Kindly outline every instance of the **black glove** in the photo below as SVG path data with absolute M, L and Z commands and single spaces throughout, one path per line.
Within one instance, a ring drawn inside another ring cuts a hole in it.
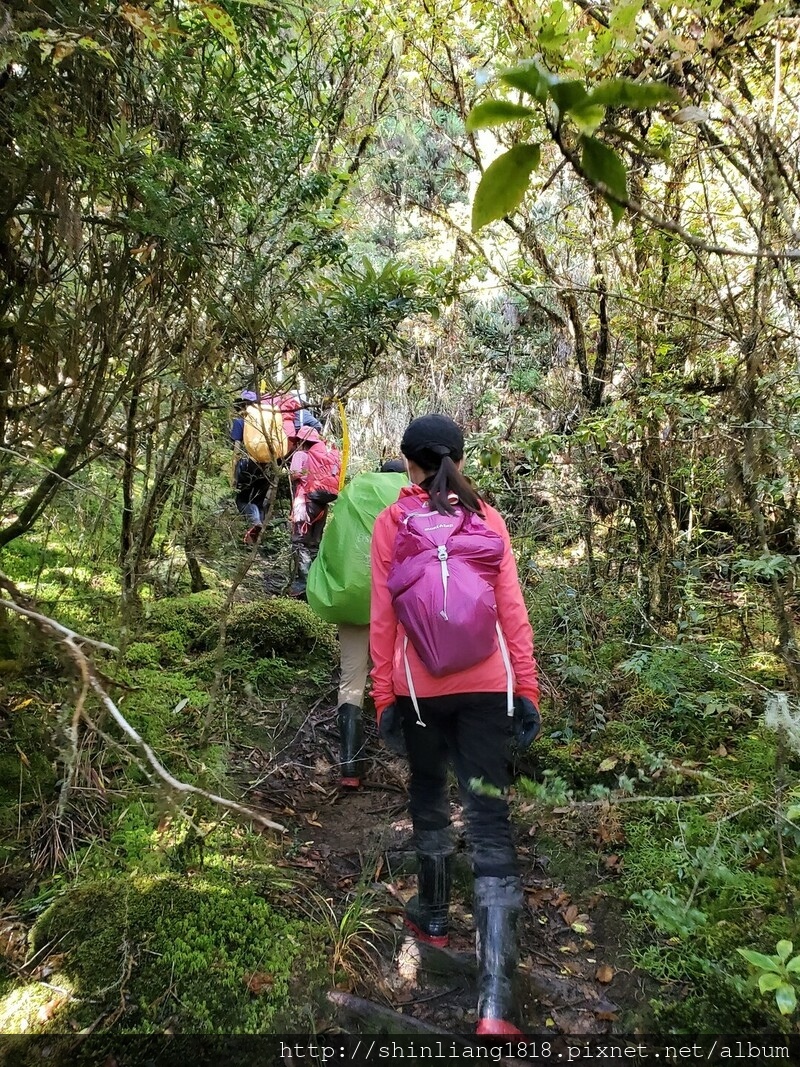
M 526 750 L 538 736 L 541 726 L 541 720 L 538 708 L 529 698 L 522 696 L 515 696 L 514 701 L 513 728 L 512 728 L 515 747 L 520 751 Z
M 390 751 L 399 756 L 406 756 L 407 752 L 402 723 L 402 718 L 394 703 L 387 706 L 380 715 L 378 726 L 379 737 Z

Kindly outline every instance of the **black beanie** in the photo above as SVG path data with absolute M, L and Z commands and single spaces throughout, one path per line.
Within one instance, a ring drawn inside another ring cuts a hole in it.
M 392 458 L 383 462 L 379 470 L 382 473 L 398 473 L 402 474 L 406 472 L 405 464 L 403 460 L 398 458 Z
M 401 451 L 407 458 L 415 462 L 424 470 L 437 469 L 443 456 L 450 456 L 454 462 L 462 460 L 464 451 L 464 437 L 462 431 L 453 420 L 443 414 L 432 414 L 415 419 L 409 424 L 402 438 Z

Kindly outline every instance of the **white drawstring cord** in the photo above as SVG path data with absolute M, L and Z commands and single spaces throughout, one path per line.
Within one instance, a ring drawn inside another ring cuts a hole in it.
M 447 608 L 447 598 L 449 571 L 447 565 L 448 554 L 445 546 L 441 544 L 438 548 L 438 558 L 440 562 L 443 588 L 443 607 L 439 614 L 444 620 L 448 621 Z
M 513 676 L 508 649 L 499 622 L 496 625 L 500 648 L 506 670 L 507 680 L 507 712 L 509 716 L 513 716 L 514 710 Z
M 425 727 L 426 725 L 421 718 L 420 710 L 411 673 L 409 660 L 407 654 L 408 640 L 408 636 L 405 634 L 403 650 L 405 670 L 407 683 L 409 687 L 409 692 L 417 718 L 417 725 Z

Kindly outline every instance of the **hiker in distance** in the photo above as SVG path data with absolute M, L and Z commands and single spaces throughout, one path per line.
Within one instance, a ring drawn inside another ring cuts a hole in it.
M 295 576 L 289 591 L 290 596 L 304 599 L 309 570 L 318 553 L 330 503 L 336 499 L 340 488 L 341 454 L 336 446 L 325 442 L 317 430 L 307 424 L 297 431 L 289 468 L 293 502 L 290 520 L 291 528 L 290 536 L 295 564 Z
M 374 522 L 381 511 L 396 500 L 402 487 L 408 483 L 404 461 L 393 459 L 383 463 L 379 472 L 365 472 L 354 477 L 339 494 L 322 537 L 319 552 L 310 569 L 306 589 L 307 603 L 318 616 L 337 625 L 340 651 L 340 677 L 337 707 L 337 719 L 340 747 L 340 785 L 350 788 L 358 788 L 364 775 L 364 737 L 362 713 L 369 666 L 370 544 Z
M 237 509 L 251 524 L 244 537 L 245 544 L 251 545 L 256 543 L 261 533 L 265 516 L 266 501 L 272 485 L 274 465 L 282 462 L 296 447 L 298 434 L 302 428 L 308 426 L 319 432 L 323 427 L 307 407 L 305 397 L 297 391 L 287 394 L 261 395 L 245 389 L 234 402 L 234 416 L 229 434 L 233 443 L 233 483 Z
M 517 922 L 522 908 L 522 896 L 506 795 L 510 782 L 508 759 L 511 736 L 519 748 L 526 748 L 539 732 L 538 685 L 532 634 L 506 526 L 499 513 L 482 501 L 462 473 L 465 437 L 453 420 L 437 413 L 413 420 L 400 443 L 410 480 L 397 501 L 378 516 L 373 533 L 370 631 L 373 689 L 380 737 L 393 752 L 407 753 L 410 768 L 409 797 L 418 865 L 418 894 L 406 906 L 406 924 L 416 937 L 442 947 L 448 943 L 448 914 L 452 881 L 453 847 L 447 786 L 448 761 L 454 766 L 463 803 L 474 878 L 474 908 L 479 976 L 478 1035 L 520 1035 L 513 1022 L 512 987 L 518 956 Z
M 234 402 L 234 417 L 231 424 L 230 437 L 233 444 L 233 485 L 237 510 L 250 524 L 244 536 L 245 544 L 254 545 L 263 528 L 265 504 L 271 487 L 269 464 L 270 456 L 262 449 L 262 462 L 253 457 L 261 453 L 252 444 L 251 430 L 245 439 L 245 430 L 248 417 L 255 426 L 256 434 L 260 434 L 260 428 L 252 413 L 259 406 L 256 392 L 244 390 Z

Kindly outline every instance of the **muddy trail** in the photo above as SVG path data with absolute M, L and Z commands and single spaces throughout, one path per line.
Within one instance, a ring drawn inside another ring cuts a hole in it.
M 338 745 L 335 708 L 328 701 L 312 709 L 278 756 L 246 745 L 235 750 L 235 771 L 248 803 L 294 830 L 295 840 L 281 861 L 316 898 L 324 898 L 341 921 L 335 948 L 341 982 L 328 994 L 327 1009 L 318 1020 L 319 1029 L 353 1033 L 427 1033 L 465 1035 L 473 1032 L 476 1021 L 476 978 L 469 864 L 455 788 L 452 792 L 454 824 L 458 840 L 449 949 L 421 946 L 405 933 L 402 920 L 404 902 L 415 892 L 415 865 L 405 787 L 405 764 L 379 747 L 373 722 L 366 713 L 368 772 L 361 790 L 341 789 L 336 776 Z M 643 999 L 639 979 L 619 948 L 620 908 L 608 892 L 621 862 L 613 851 L 614 833 L 601 825 L 596 874 L 585 890 L 570 893 L 550 871 L 550 859 L 538 842 L 539 828 L 532 820 L 531 805 L 515 804 L 515 831 L 525 896 L 518 977 L 518 1020 L 527 1035 L 591 1035 L 618 1032 Z

